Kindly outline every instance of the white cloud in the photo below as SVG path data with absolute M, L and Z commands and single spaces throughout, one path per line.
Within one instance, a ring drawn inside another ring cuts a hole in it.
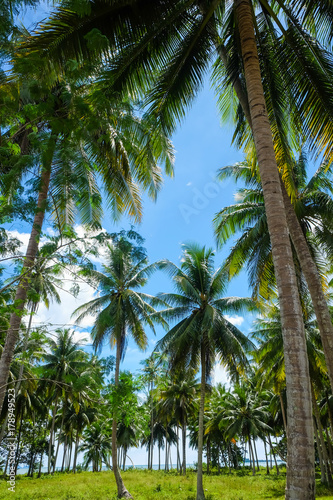
M 192 184 L 192 182 L 189 182 L 185 185 L 187 186 L 191 186 Z
M 214 384 L 220 383 L 225 384 L 227 385 L 225 386 L 230 386 L 230 379 L 227 373 L 226 369 L 217 362 L 215 365 L 214 370 L 214 374 L 213 378 Z
M 224 317 L 231 323 L 235 326 L 241 326 L 244 321 L 244 317 L 240 316 L 233 316 L 225 315 Z
M 23 255 L 24 253 L 25 255 L 28 244 L 30 236 L 30 233 L 21 233 L 16 230 L 12 230 L 8 231 L 8 233 L 11 237 L 15 238 L 22 242 L 22 246 L 19 249 L 19 250 Z

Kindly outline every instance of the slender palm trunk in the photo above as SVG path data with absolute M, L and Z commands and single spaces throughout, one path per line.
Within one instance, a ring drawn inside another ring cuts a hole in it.
M 16 343 L 18 338 L 21 321 L 26 301 L 29 284 L 29 272 L 33 266 L 38 248 L 39 240 L 46 210 L 46 204 L 50 181 L 51 169 L 51 165 L 56 145 L 57 136 L 51 135 L 45 157 L 43 163 L 43 170 L 41 176 L 41 181 L 36 211 L 25 258 L 22 271 L 22 277 L 19 283 L 14 302 L 16 311 L 11 314 L 10 321 L 5 343 L 0 361 L 0 412 L 1 412 L 6 391 L 6 386 Z
M 64 471 L 65 461 L 67 450 L 67 436 L 66 434 L 65 439 L 64 446 L 63 457 L 61 469 L 61 473 L 62 472 Z
M 253 436 L 253 445 L 256 461 L 257 467 L 257 471 L 259 471 L 260 470 L 259 465 L 258 457 L 257 453 L 257 449 L 255 439 Z
M 117 420 L 116 415 L 114 415 L 112 425 L 112 462 L 113 470 L 117 486 L 117 492 L 119 498 L 133 498 L 130 494 L 126 488 L 124 484 L 118 467 L 117 458 Z M 120 364 L 121 354 L 120 345 L 120 341 L 118 338 L 116 346 L 116 355 L 115 378 L 115 387 L 117 388 L 119 385 L 119 378 Z
M 323 346 L 328 373 L 332 391 L 333 389 L 333 327 L 329 309 L 323 290 L 317 267 L 313 259 L 305 237 L 284 185 L 282 182 L 282 189 L 286 211 L 287 221 L 290 234 L 293 243 L 303 272 L 306 280 L 311 297 L 317 320 Z
M 325 475 L 327 484 L 331 487 L 333 486 L 332 475 L 326 446 L 324 438 L 320 415 L 318 408 L 317 402 L 313 386 L 313 384 L 311 384 L 314 415 L 318 430 L 317 437 L 316 435 L 318 451 L 320 447 L 322 451 L 322 458 L 325 471 Z M 319 436 L 319 441 L 317 440 Z
M 165 471 L 167 471 L 169 470 L 168 461 L 168 435 L 167 428 L 167 424 L 166 422 L 165 437 Z
M 182 469 L 183 475 L 186 475 L 186 423 L 184 419 L 182 427 L 182 442 L 183 462 Z
M 76 467 L 77 459 L 78 449 L 80 437 L 78 432 L 77 430 L 76 437 L 75 446 L 74 457 L 73 472 L 75 475 L 76 471 Z
M 264 197 L 268 226 L 272 247 L 272 253 L 280 302 L 286 377 L 288 406 L 287 410 L 288 426 L 288 460 L 286 494 L 286 500 L 300 498 L 311 500 L 315 499 L 313 424 L 308 362 L 302 314 L 285 210 L 279 175 L 276 162 L 271 130 L 266 108 L 254 30 L 252 6 L 250 0 L 235 0 L 236 10 L 250 111 L 252 123 L 252 127 Z
M 206 356 L 204 344 L 202 339 L 201 352 L 201 381 L 200 396 L 199 415 L 198 438 L 198 456 L 197 479 L 197 495 L 196 500 L 205 500 L 203 485 L 203 467 L 202 463 L 203 455 L 203 447 L 204 425 L 204 415 L 205 395 L 206 373 L 206 361 L 205 356 Z
M 59 451 L 61 435 L 63 427 L 64 422 L 65 408 L 64 406 L 63 408 L 63 412 L 62 419 L 59 431 L 57 447 L 56 451 L 55 458 L 53 466 L 53 470 L 52 473 L 54 473 L 56 468 L 56 464 Z
M 52 449 L 53 441 L 55 422 L 56 414 L 58 406 L 58 398 L 59 396 L 57 392 L 56 396 L 52 419 L 50 434 L 49 445 L 48 464 L 48 473 L 49 475 L 51 471 L 51 467 Z
M 148 468 L 152 469 L 153 465 L 153 458 L 154 438 L 154 416 L 153 397 L 153 391 L 154 383 L 152 380 L 151 385 L 151 446 L 150 463 L 150 467 Z
M 255 460 L 253 448 L 251 441 L 251 438 L 249 434 L 249 453 L 251 457 L 252 467 L 252 475 L 255 475 L 256 471 L 255 466 Z
M 282 394 L 280 391 L 279 396 L 280 402 L 282 415 L 283 419 L 284 428 L 287 435 L 287 424 L 285 411 L 283 399 Z
M 41 453 L 41 454 L 39 466 L 38 477 L 39 479 L 41 476 L 41 471 L 42 467 L 43 459 L 44 452 Z
M 179 427 L 177 423 L 177 443 L 176 447 L 177 459 L 177 471 L 178 473 L 181 466 L 180 465 L 179 445 Z
M 266 440 L 265 438 L 263 439 L 264 447 L 266 462 L 266 474 L 268 475 L 270 474 L 268 458 L 267 449 Z

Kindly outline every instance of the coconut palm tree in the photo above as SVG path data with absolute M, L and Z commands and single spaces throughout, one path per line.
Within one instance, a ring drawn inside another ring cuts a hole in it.
M 203 425 L 204 419 L 205 389 L 217 357 L 223 365 L 234 372 L 242 373 L 247 363 L 245 351 L 253 345 L 240 331 L 225 318 L 223 314 L 239 312 L 254 306 L 250 299 L 234 297 L 229 298 L 223 296 L 227 287 L 228 277 L 223 267 L 214 270 L 214 253 L 212 249 L 202 248 L 195 244 L 185 245 L 180 269 L 170 261 L 160 261 L 160 267 L 164 269 L 172 276 L 176 293 L 162 294 L 158 296 L 170 304 L 169 308 L 163 310 L 159 313 L 167 319 L 173 319 L 178 322 L 157 344 L 156 348 L 168 354 L 170 367 L 174 369 L 181 367 L 196 370 L 201 369 L 200 401 L 199 412 L 198 459 L 197 490 L 197 500 L 205 499 L 202 480 Z
M 262 400 L 259 394 L 255 393 L 251 387 L 248 385 L 236 386 L 226 399 L 226 407 L 224 413 L 224 418 L 227 423 L 225 432 L 229 439 L 237 437 L 241 437 L 248 442 L 249 446 L 250 459 L 252 463 L 253 471 L 253 475 L 255 475 L 255 455 L 252 444 L 252 440 L 272 429 L 267 425 L 268 413 L 268 402 Z
M 83 443 L 79 446 L 79 451 L 84 451 L 84 462 L 87 467 L 91 462 L 93 472 L 99 472 L 103 461 L 110 468 L 110 457 L 112 452 L 112 448 L 107 430 L 100 420 L 85 429 L 83 433 Z
M 182 452 L 183 456 L 181 469 L 184 476 L 186 473 L 186 434 L 189 415 L 194 412 L 197 405 L 198 383 L 194 378 L 194 374 L 190 371 L 180 370 L 169 380 L 164 385 L 159 393 L 160 407 L 160 411 L 173 415 L 177 422 L 177 427 L 180 425 L 182 429 Z
M 157 163 L 163 162 L 168 173 L 172 173 L 172 147 L 167 139 L 154 132 L 152 123 L 135 115 L 134 107 L 127 101 L 116 99 L 99 108 L 98 103 L 93 100 L 91 86 L 79 83 L 68 76 L 50 88 L 42 81 L 38 86 L 36 77 L 31 70 L 29 83 L 17 82 L 21 91 L 22 106 L 16 111 L 10 124 L 2 137 L 9 150 L 15 144 L 20 146 L 23 158 L 19 155 L 12 165 L 2 163 L 0 188 L 3 199 L 9 202 L 15 192 L 31 174 L 36 175 L 37 200 L 32 229 L 15 298 L 15 310 L 11 316 L 4 349 L 0 362 L 0 409 L 2 404 L 10 364 L 21 321 L 21 313 L 26 303 L 31 271 L 34 267 L 45 214 L 50 207 L 60 233 L 73 226 L 79 215 L 82 223 L 100 228 L 102 213 L 102 193 L 98 185 L 102 185 L 108 208 L 115 219 L 122 213 L 127 213 L 136 220 L 140 219 L 142 211 L 140 189 L 146 190 L 151 197 L 155 198 L 162 182 L 161 170 Z M 36 110 L 31 118 L 31 106 Z M 35 160 L 31 167 L 31 156 Z M 33 131 L 37 127 L 37 137 Z
M 70 390 L 69 377 L 76 379 L 78 375 L 86 366 L 85 357 L 85 353 L 79 348 L 79 344 L 74 341 L 74 333 L 67 329 L 56 329 L 57 339 L 49 339 L 50 352 L 45 354 L 44 359 L 45 363 L 43 366 L 43 375 L 46 379 L 54 381 L 49 386 L 49 397 L 53 404 L 49 444 L 48 467 L 48 473 L 51 472 L 52 445 L 54 444 L 54 433 L 56 416 L 60 401 L 62 395 Z
M 119 387 L 119 377 L 120 363 L 125 354 L 128 336 L 132 337 L 140 349 L 144 350 L 147 346 L 147 336 L 144 329 L 144 324 L 149 325 L 154 330 L 154 322 L 158 321 L 164 325 L 166 324 L 150 304 L 154 300 L 156 304 L 161 302 L 156 298 L 139 291 L 147 282 L 148 278 L 156 268 L 155 264 L 149 265 L 145 251 L 140 245 L 143 241 L 135 231 L 115 235 L 113 244 L 107 247 L 107 263 L 102 266 L 102 272 L 89 269 L 83 271 L 84 275 L 88 277 L 101 291 L 101 295 L 76 309 L 73 314 L 79 323 L 88 313 L 96 316 L 95 324 L 91 332 L 95 348 L 100 348 L 107 339 L 110 343 L 112 348 L 116 346 L 116 359 L 114 380 L 115 388 Z M 113 416 L 112 433 L 112 457 L 113 471 L 115 475 L 119 497 L 131 498 L 122 480 L 118 466 L 117 457 L 117 416 L 115 408 Z M 151 314 L 156 314 L 153 320 Z

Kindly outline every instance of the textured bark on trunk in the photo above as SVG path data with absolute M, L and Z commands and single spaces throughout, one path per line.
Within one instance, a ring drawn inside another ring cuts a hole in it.
M 40 235 L 44 219 L 51 174 L 51 165 L 56 144 L 56 137 L 51 136 L 44 162 L 36 211 L 25 258 L 22 271 L 23 276 L 19 283 L 14 301 L 15 307 L 15 312 L 11 314 L 9 326 L 4 347 L 0 361 L 0 412 L 1 412 L 6 391 L 6 386 L 16 343 L 18 339 L 20 325 L 26 301 L 29 284 L 29 271 L 32 267 L 37 253 Z
M 182 471 L 183 475 L 186 475 L 186 425 L 185 421 L 183 421 L 182 430 L 182 446 L 183 460 Z
M 288 226 L 291 238 L 294 246 L 309 289 L 319 328 L 331 387 L 333 390 L 333 326 L 329 310 L 322 286 L 317 267 L 313 259 L 310 251 L 307 242 L 288 195 L 283 183 L 281 181 Z
M 116 482 L 118 498 L 133 498 L 130 494 L 126 488 L 124 484 L 118 467 L 117 458 L 117 420 L 114 414 L 112 425 L 112 462 L 113 470 Z M 120 341 L 117 339 L 116 350 L 116 355 L 115 378 L 115 387 L 117 388 L 119 385 L 120 358 L 121 356 L 120 345 Z
M 204 423 L 204 413 L 205 395 L 206 373 L 206 361 L 205 357 L 206 355 L 204 345 L 202 340 L 201 353 L 201 378 L 200 397 L 199 414 L 198 437 L 198 456 L 197 479 L 197 495 L 196 500 L 205 500 L 203 485 L 203 469 L 202 465 L 203 447 Z
M 302 313 L 298 290 L 279 174 L 276 162 L 269 120 L 266 108 L 254 30 L 252 6 L 249 0 L 237 0 L 235 2 L 248 97 L 254 139 L 263 191 L 268 226 L 272 247 L 272 252 L 280 303 L 285 363 L 287 391 L 288 446 L 286 500 L 302 499 L 313 500 L 315 496 L 314 453 L 311 395 L 307 354 Z

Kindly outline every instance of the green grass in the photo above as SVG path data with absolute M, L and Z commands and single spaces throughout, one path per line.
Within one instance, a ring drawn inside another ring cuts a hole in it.
M 7 490 L 8 486 L 4 480 L 0 481 L 0 499 L 29 500 L 111 500 L 117 499 L 114 478 L 111 471 L 97 473 L 85 472 L 75 474 L 57 474 L 53 476 L 44 476 L 38 480 L 19 476 L 16 482 L 16 493 Z M 274 474 L 267 476 L 263 470 L 253 478 L 250 471 L 229 474 L 204 476 L 204 486 L 206 493 L 206 500 L 257 500 L 261 499 L 278 500 L 284 498 L 285 476 L 283 472 L 279 477 Z M 122 474 L 126 486 L 136 500 L 195 500 L 196 486 L 196 474 L 190 471 L 186 477 L 180 477 L 173 472 L 165 473 L 161 471 L 129 470 Z M 323 488 L 317 481 L 317 498 L 333 500 L 333 493 Z

